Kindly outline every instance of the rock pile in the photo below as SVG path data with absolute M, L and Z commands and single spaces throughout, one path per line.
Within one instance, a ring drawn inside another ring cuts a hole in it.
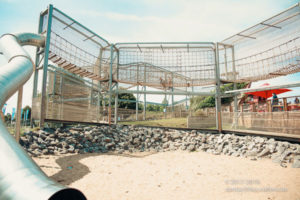
M 221 154 L 239 157 L 248 157 L 254 160 L 261 158 L 270 158 L 275 162 L 285 167 L 287 163 L 292 162 L 293 167 L 300 167 L 300 145 L 287 142 L 277 141 L 265 137 L 247 136 L 239 136 L 231 134 L 214 134 L 206 132 L 193 130 L 191 131 L 184 130 L 166 129 L 139 127 L 118 125 L 109 127 L 105 126 L 94 127 L 90 126 L 79 126 L 67 128 L 59 128 L 55 130 L 42 130 L 26 133 L 21 138 L 20 143 L 31 156 L 38 156 L 42 155 L 55 154 L 99 152 L 105 153 L 111 151 L 120 153 L 127 152 L 134 152 L 153 151 L 157 152 L 181 150 L 194 151 L 203 151 L 217 155 Z

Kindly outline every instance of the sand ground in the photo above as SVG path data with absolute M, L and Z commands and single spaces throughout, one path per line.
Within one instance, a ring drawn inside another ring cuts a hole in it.
M 45 173 L 53 179 L 65 185 L 79 189 L 86 195 L 89 200 L 123 200 L 127 199 L 134 200 L 210 200 L 225 199 L 231 200 L 235 199 L 242 200 L 246 199 L 265 200 L 300 200 L 300 169 L 288 167 L 284 168 L 268 159 L 253 161 L 247 158 L 243 158 L 221 155 L 214 155 L 203 152 L 190 152 L 176 151 L 174 152 L 152 153 L 122 154 L 89 154 L 58 156 L 46 156 L 34 159 Z

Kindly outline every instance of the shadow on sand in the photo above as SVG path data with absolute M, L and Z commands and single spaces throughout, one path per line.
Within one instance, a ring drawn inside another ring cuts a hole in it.
M 157 152 L 153 153 L 147 152 L 148 153 L 129 154 L 107 153 L 92 153 L 82 154 L 70 155 L 58 158 L 55 162 L 60 166 L 61 170 L 57 173 L 49 177 L 52 179 L 64 185 L 69 185 L 74 182 L 78 180 L 79 180 L 90 172 L 89 168 L 85 165 L 79 162 L 82 159 L 104 155 L 109 156 L 118 156 L 132 158 L 143 158 L 154 154 Z

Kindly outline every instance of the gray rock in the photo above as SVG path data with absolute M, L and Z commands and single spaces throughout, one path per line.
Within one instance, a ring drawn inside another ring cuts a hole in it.
M 43 149 L 42 152 L 43 155 L 49 154 L 47 153 L 49 152 L 48 149 Z
M 255 143 L 264 143 L 265 139 L 264 141 L 264 138 L 260 137 L 255 137 L 254 140 Z
M 34 143 L 30 145 L 30 147 L 33 151 L 34 150 L 39 148 L 39 145 L 35 143 Z
M 156 134 L 155 133 L 153 137 L 155 141 L 158 141 L 160 139 L 161 135 L 157 133 Z
M 282 145 L 280 145 L 276 147 L 276 151 L 280 154 L 282 154 L 286 149 L 286 147 Z
M 176 132 L 178 131 L 174 132 L 171 136 L 173 140 L 178 139 L 180 139 L 182 137 L 180 132 Z
M 246 153 L 246 156 L 257 156 L 258 154 L 258 149 L 255 148 L 250 151 Z
M 74 146 L 70 145 L 67 151 L 70 153 L 74 153 L 75 149 Z
M 292 166 L 294 168 L 300 168 L 300 156 L 295 156 L 294 159 Z
M 108 137 L 106 137 L 102 140 L 107 143 L 113 142 L 112 141 L 112 139 Z
M 134 138 L 133 143 L 136 144 L 140 144 L 140 139 L 138 138 Z
M 164 148 L 162 149 L 167 149 L 168 148 L 170 144 L 168 143 L 164 143 L 162 147 Z
M 258 157 L 263 157 L 269 154 L 270 152 L 270 150 L 267 146 L 264 150 L 263 148 L 263 152 L 262 150 L 257 156 Z
M 194 151 L 195 149 L 195 145 L 194 144 L 190 144 L 187 148 L 188 151 Z
M 255 147 L 255 143 L 254 142 L 250 142 L 249 144 L 248 142 L 248 147 L 246 147 L 250 150 L 251 150 Z

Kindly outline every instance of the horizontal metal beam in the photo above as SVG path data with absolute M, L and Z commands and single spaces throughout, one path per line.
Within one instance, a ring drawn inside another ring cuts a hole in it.
M 144 45 L 151 44 L 196 44 L 213 45 L 216 43 L 210 42 L 124 42 L 124 43 L 122 42 L 120 43 L 115 43 L 116 46 L 121 45 L 129 45 L 127 44 L 133 45 L 137 45 L 137 44 L 141 45 L 146 44 Z
M 127 99 L 118 99 L 118 101 L 123 102 L 129 102 L 136 103 L 136 102 L 140 103 L 144 103 L 144 101 L 129 100 Z M 163 104 L 155 102 L 148 102 L 147 100 L 146 104 L 148 105 L 149 104 L 155 105 L 168 106 L 167 104 Z
M 271 90 L 276 89 L 285 88 L 300 87 L 300 81 L 296 81 L 298 82 L 294 82 L 286 84 L 271 86 L 256 88 L 250 88 L 237 90 L 227 91 L 226 90 L 225 94 L 229 94 L 236 93 L 236 94 L 240 93 L 253 92 L 260 91 Z
M 83 25 L 75 20 L 69 16 L 67 15 L 63 12 L 56 8 L 53 9 L 58 12 L 70 20 L 74 22 L 80 26 L 82 28 L 91 33 L 103 41 L 108 45 L 110 45 L 110 43 L 105 39 L 92 31 L 88 28 Z
M 83 101 L 92 100 L 92 98 L 88 98 L 84 97 L 82 98 L 78 98 L 64 99 L 54 101 L 54 103 L 69 102 L 74 102 Z
M 236 34 L 239 36 L 253 39 L 257 39 L 256 38 L 251 36 L 240 34 Z
M 186 95 L 203 96 L 213 96 L 216 94 L 212 92 L 197 92 L 175 91 L 174 92 L 170 91 L 150 91 L 126 90 L 117 90 L 119 91 L 114 91 L 112 92 L 121 94 L 124 93 L 141 94 L 145 94 L 162 95 L 166 94 L 169 95 Z
M 260 24 L 262 25 L 275 28 L 280 29 L 281 29 L 281 27 L 269 24 L 263 23 Z

